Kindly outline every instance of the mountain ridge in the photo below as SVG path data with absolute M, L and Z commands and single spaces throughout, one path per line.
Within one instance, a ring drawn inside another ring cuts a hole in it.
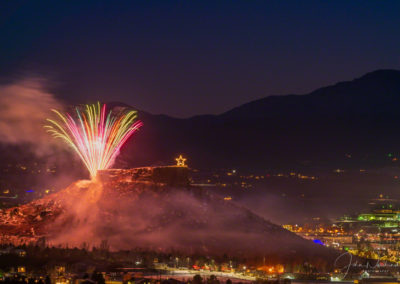
M 381 83 L 386 83 L 386 86 L 390 86 L 393 87 L 393 82 L 397 80 L 398 83 L 400 80 L 400 70 L 376 70 L 354 79 L 350 81 L 339 82 L 329 86 L 319 88 L 309 93 L 302 94 L 275 95 L 266 97 L 246 103 L 221 114 L 221 115 L 228 118 L 231 114 L 238 116 L 238 112 L 243 115 L 243 109 L 254 107 L 257 104 L 260 109 L 260 106 L 265 107 L 269 105 L 279 103 L 289 99 L 297 103 L 302 100 L 319 99 L 326 97 L 332 98 L 339 97 L 344 90 L 346 97 L 356 94 L 359 95 L 356 91 L 369 91 L 362 84 L 366 84 L 368 88 L 375 87 L 376 89 L 376 84 Z M 400 93 L 400 85 L 397 85 L 395 91 Z M 256 111 L 258 110 L 253 108 L 252 111 Z M 361 86 L 362 90 L 358 90 Z M 348 88 L 352 93 L 350 94 Z
M 361 155 L 371 154 L 378 155 L 388 151 L 395 151 L 400 143 L 400 136 L 394 130 L 400 121 L 400 70 L 377 70 L 350 81 L 342 82 L 326 87 L 320 88 L 308 94 L 300 95 L 271 96 L 245 104 L 219 115 L 202 115 L 184 119 L 139 112 L 139 117 L 144 123 L 143 127 L 122 151 L 122 159 L 130 166 L 142 166 L 161 161 L 170 161 L 178 154 L 183 153 L 190 157 L 193 165 L 200 168 L 211 167 L 267 168 L 271 166 L 290 168 L 299 166 L 305 160 L 315 161 L 320 160 L 333 161 L 350 152 Z
M 372 81 L 381 80 L 385 81 L 389 78 L 396 80 L 400 80 L 400 70 L 394 69 L 377 69 L 355 78 L 351 80 L 344 81 L 340 81 L 330 85 L 317 88 L 312 91 L 305 93 L 300 93 L 296 94 L 294 93 L 275 95 L 273 94 L 241 104 L 226 111 L 216 114 L 198 114 L 188 117 L 183 117 L 185 118 L 171 116 L 167 114 L 152 114 L 151 112 L 140 110 L 125 103 L 121 102 L 112 101 L 107 103 L 113 105 L 118 105 L 135 109 L 140 113 L 144 115 L 148 115 L 168 118 L 178 120 L 188 120 L 206 117 L 214 117 L 223 116 L 234 111 L 251 104 L 255 103 L 259 103 L 268 100 L 273 100 L 277 99 L 298 97 L 311 96 L 316 96 L 321 95 L 321 93 L 327 90 L 331 90 L 333 88 L 340 88 L 348 86 L 348 85 L 360 82 L 367 81 L 372 78 Z

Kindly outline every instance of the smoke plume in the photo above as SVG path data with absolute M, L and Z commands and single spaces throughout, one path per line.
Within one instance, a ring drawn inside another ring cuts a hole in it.
M 0 85 L 0 143 L 17 144 L 27 143 L 33 145 L 36 154 L 40 155 L 47 152 L 49 144 L 53 145 L 53 140 L 49 138 L 43 127 L 46 119 L 50 115 L 51 109 L 62 109 L 62 103 L 58 100 L 50 93 L 46 91 L 45 85 L 45 81 L 40 79 L 26 79 L 9 84 Z
M 63 205 L 63 213 L 55 221 L 48 225 L 47 230 L 49 244 L 54 246 L 63 245 L 70 247 L 78 247 L 82 244 L 97 245 L 106 240 L 112 250 L 126 250 L 138 248 L 167 252 L 172 250 L 193 254 L 220 255 L 224 254 L 251 257 L 264 254 L 277 253 L 294 256 L 292 249 L 305 255 L 317 252 L 330 255 L 328 251 L 300 238 L 276 225 L 266 221 L 249 210 L 240 206 L 226 202 L 220 197 L 200 189 L 188 189 L 168 187 L 155 187 L 147 184 L 131 183 L 122 178 L 120 182 L 109 184 L 96 181 L 80 181 L 73 184 L 64 191 L 60 201 Z

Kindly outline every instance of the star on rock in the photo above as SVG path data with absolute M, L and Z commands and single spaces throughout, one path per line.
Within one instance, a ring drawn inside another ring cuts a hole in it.
M 179 156 L 179 157 L 175 159 L 177 162 L 177 164 L 176 165 L 180 167 L 185 167 L 185 165 L 186 167 L 185 162 L 187 159 L 182 157 L 182 155 Z

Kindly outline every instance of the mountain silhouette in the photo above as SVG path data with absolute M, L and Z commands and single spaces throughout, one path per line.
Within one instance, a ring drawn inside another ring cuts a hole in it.
M 272 96 L 250 102 L 218 115 L 204 115 L 183 119 L 140 112 L 139 116 L 145 125 L 136 136 L 125 147 L 119 161 L 130 166 L 139 166 L 170 161 L 178 154 L 185 154 L 192 166 L 200 168 L 221 167 L 231 168 L 264 169 L 272 166 L 286 168 L 300 167 L 306 163 L 321 167 L 339 163 L 347 152 L 356 157 L 380 157 L 386 153 L 400 149 L 400 136 L 397 130 L 400 120 L 400 70 L 378 70 L 351 81 L 341 82 L 334 85 L 318 89 L 308 94 Z M 374 164 L 378 165 L 380 161 L 374 160 Z

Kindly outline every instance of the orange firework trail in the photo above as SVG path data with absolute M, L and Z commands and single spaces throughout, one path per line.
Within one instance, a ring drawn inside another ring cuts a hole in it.
M 86 105 L 83 111 L 76 107 L 76 118 L 74 118 L 68 113 L 64 114 L 56 110 L 52 110 L 57 116 L 58 120 L 46 119 L 51 124 L 44 126 L 53 137 L 63 139 L 68 145 L 72 147 L 82 160 L 89 171 L 92 178 L 96 176 L 97 171 L 111 167 L 122 146 L 129 138 L 132 134 L 142 126 L 142 122 L 137 120 L 137 112 L 132 110 L 115 112 L 111 110 L 106 113 L 106 104 L 98 104 Z

